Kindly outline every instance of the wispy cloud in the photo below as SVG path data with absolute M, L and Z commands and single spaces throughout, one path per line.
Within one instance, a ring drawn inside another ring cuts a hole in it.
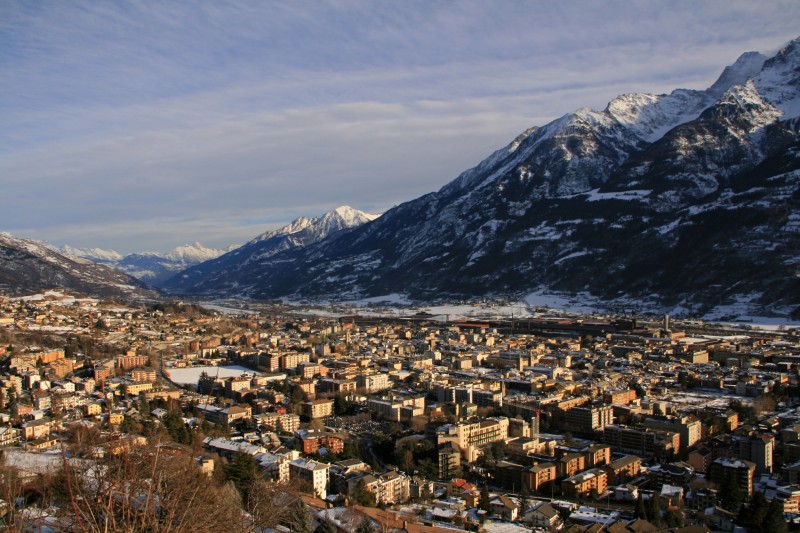
M 436 189 L 531 125 L 541 124 L 580 106 L 599 108 L 622 91 L 664 92 L 677 87 L 704 88 L 743 51 L 772 49 L 796 35 L 800 6 L 796 1 L 750 2 L 571 2 L 566 5 L 537 2 L 210 2 L 42 3 L 11 1 L 0 7 L 0 164 L 2 229 L 52 241 L 117 248 L 121 250 L 164 249 L 195 239 L 217 247 L 244 239 L 300 215 L 317 215 L 342 203 L 376 212 Z

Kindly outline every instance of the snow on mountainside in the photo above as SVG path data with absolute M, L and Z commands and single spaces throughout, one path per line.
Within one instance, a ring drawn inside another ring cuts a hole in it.
M 76 248 L 66 245 L 57 250 L 66 255 L 88 259 L 97 262 L 113 262 L 121 260 L 124 257 L 119 253 L 113 250 L 106 250 L 99 248 Z
M 159 297 L 158 293 L 148 288 L 140 281 L 105 265 L 98 264 L 83 258 L 61 254 L 49 244 L 15 237 L 7 233 L 0 233 L 0 289 L 13 294 L 20 294 L 53 288 L 61 288 L 94 296 L 130 299 L 153 299 Z
M 238 244 L 223 250 L 207 248 L 198 242 L 192 245 L 187 244 L 176 248 L 162 257 L 178 263 L 189 265 L 195 264 L 215 258 L 238 246 Z
M 308 232 L 313 242 L 342 229 L 352 228 L 376 219 L 379 215 L 366 213 L 348 206 L 341 206 L 319 218 L 312 218 L 300 217 L 289 224 L 276 230 L 265 232 L 248 243 L 253 244 L 276 237 L 297 234 L 301 232 Z
M 111 265 L 131 276 L 157 287 L 164 281 L 176 273 L 189 267 L 217 257 L 237 247 L 237 245 L 232 246 L 225 250 L 220 250 L 208 248 L 199 243 L 192 245 L 187 244 L 176 248 L 169 253 L 145 252 L 131 254 L 124 256 L 116 252 L 96 248 L 82 249 L 65 246 L 60 251 L 72 257 L 79 257 L 100 263 Z
M 658 303 L 665 309 L 702 314 L 728 304 L 749 305 L 753 314 L 800 314 L 800 167 L 799 104 L 800 40 L 795 40 L 771 59 L 754 52 L 744 54 L 705 91 L 678 89 L 667 95 L 627 94 L 614 99 L 602 112 L 583 108 L 541 127 L 532 128 L 436 192 L 398 206 L 372 222 L 301 247 L 289 246 L 292 235 L 264 236 L 260 243 L 271 242 L 270 250 L 226 253 L 224 264 L 190 270 L 170 281 L 170 290 L 197 295 L 240 295 L 257 298 L 296 297 L 328 298 L 367 297 L 396 293 L 422 300 L 489 295 L 519 296 L 538 290 L 585 292 L 612 302 L 627 298 Z
M 164 287 L 172 291 L 191 282 L 186 280 L 211 278 L 216 279 L 228 275 L 230 266 L 240 264 L 256 264 L 282 252 L 305 247 L 331 236 L 363 225 L 377 219 L 380 215 L 366 213 L 347 206 L 341 206 L 319 217 L 301 217 L 281 228 L 263 233 L 245 245 L 221 256 L 187 269 L 165 283 Z

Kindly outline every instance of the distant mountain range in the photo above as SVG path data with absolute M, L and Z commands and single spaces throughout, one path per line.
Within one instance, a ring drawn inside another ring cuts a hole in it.
M 114 250 L 105 250 L 97 248 L 74 248 L 70 246 L 64 246 L 59 251 L 69 256 L 82 258 L 112 266 L 155 287 L 160 287 L 163 282 L 186 268 L 215 258 L 239 246 L 233 245 L 224 250 L 213 249 L 205 247 L 198 242 L 193 245 L 183 245 L 166 254 L 154 252 L 147 252 L 135 253 L 123 256 Z
M 280 229 L 264 233 L 244 245 L 216 258 L 187 269 L 165 282 L 164 287 L 171 292 L 183 292 L 184 288 L 191 287 L 193 291 L 202 286 L 210 287 L 209 293 L 221 295 L 225 292 L 217 292 L 212 288 L 224 283 L 227 276 L 240 277 L 243 269 L 256 268 L 263 262 L 288 251 L 297 250 L 346 232 L 378 218 L 379 215 L 366 213 L 347 206 L 342 206 L 317 218 L 299 218 Z
M 718 80 L 705 91 L 677 89 L 669 94 L 623 94 L 601 111 L 581 109 L 540 127 L 533 127 L 439 190 L 395 207 L 378 218 L 344 206 L 318 218 L 302 218 L 229 251 L 210 250 L 197 245 L 167 255 L 135 254 L 125 257 L 103 250 L 66 251 L 119 267 L 173 294 L 201 297 L 285 298 L 338 300 L 399 294 L 422 301 L 491 296 L 521 298 L 538 290 L 582 295 L 608 306 L 629 305 L 698 316 L 725 315 L 800 316 L 800 39 L 796 39 L 772 57 L 749 51 L 724 70 Z M 73 257 L 64 262 L 30 242 L 5 236 L 0 242 L 0 284 L 10 287 L 25 283 L 67 283 L 72 275 L 97 277 Z M 46 266 L 60 264 L 58 272 Z
M 264 233 L 243 246 L 234 245 L 227 250 L 210 249 L 199 244 L 181 246 L 166 254 L 151 252 L 136 253 L 123 256 L 116 251 L 93 248 L 80 249 L 69 246 L 58 248 L 48 243 L 19 238 L 0 232 L 0 289 L 13 294 L 18 294 L 58 287 L 97 296 L 143 299 L 154 299 L 162 296 L 154 287 L 159 287 L 167 279 L 179 272 L 186 272 L 185 276 L 197 275 L 192 265 L 204 264 L 197 272 L 203 273 L 205 268 L 222 268 L 228 262 L 238 263 L 245 255 L 255 261 L 289 249 L 305 246 L 323 239 L 331 235 L 375 219 L 378 215 L 368 214 L 344 205 L 318 218 L 299 218 L 282 228 Z
M 108 298 L 118 298 L 128 300 L 152 300 L 160 298 L 161 294 L 150 288 L 143 282 L 113 268 L 78 257 L 66 256 L 47 244 L 31 240 L 14 237 L 6 233 L 0 233 L 0 290 L 13 295 L 18 295 L 57 287 L 93 296 Z
M 266 236 L 212 261 L 191 268 L 164 283 L 168 291 L 195 296 L 241 296 L 253 298 L 356 298 L 398 293 L 424 300 L 493 295 L 521 297 L 534 290 L 582 292 L 604 301 L 638 301 L 698 316 L 719 309 L 760 314 L 800 315 L 800 141 L 800 38 L 770 58 L 753 52 L 744 54 L 706 91 L 679 89 L 664 95 L 628 94 L 617 97 L 601 112 L 581 108 L 542 127 L 534 127 L 438 191 L 396 207 L 375 220 L 300 247 L 282 245 L 262 250 L 259 245 L 272 239 Z

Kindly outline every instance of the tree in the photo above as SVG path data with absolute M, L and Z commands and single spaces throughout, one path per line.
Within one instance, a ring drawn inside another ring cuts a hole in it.
M 326 515 L 320 520 L 318 527 L 314 531 L 314 533 L 337 533 L 337 528 L 333 521 Z
M 365 507 L 375 507 L 377 502 L 375 494 L 368 490 L 362 478 L 357 483 L 351 496 L 354 502 Z
M 660 499 L 658 495 L 654 494 L 647 500 L 645 507 L 647 520 L 655 525 L 660 526 L 662 522 L 660 503 Z
M 634 514 L 635 518 L 647 519 L 647 510 L 643 499 L 640 493 L 637 498 Z
M 674 509 L 670 509 L 665 512 L 664 518 L 664 525 L 668 528 L 680 528 L 684 526 L 685 519 L 683 513 L 678 510 Z
M 334 414 L 339 416 L 349 414 L 353 406 L 353 402 L 347 399 L 344 394 L 337 394 L 334 398 L 334 404 L 333 406 Z
M 211 532 L 225 530 L 247 530 L 238 496 L 234 490 L 218 483 L 195 468 L 193 455 L 164 455 L 158 445 L 136 446 L 121 453 L 104 458 L 103 468 L 99 468 L 91 461 L 68 461 L 65 455 L 62 468 L 53 474 L 47 491 L 53 504 L 64 510 L 71 519 L 61 531 L 84 531 L 88 532 L 129 531 Z
M 726 474 L 720 487 L 719 492 L 720 503 L 723 508 L 732 512 L 737 512 L 744 500 L 744 495 L 737 482 L 736 477 L 734 472 L 726 471 Z
M 241 495 L 246 505 L 249 501 L 254 482 L 261 477 L 258 465 L 253 457 L 241 451 L 237 451 L 228 464 L 223 466 L 223 470 L 226 480 L 232 482 Z
M 490 498 L 488 488 L 488 486 L 484 483 L 481 488 L 480 495 L 479 509 L 489 512 L 490 508 L 490 504 L 489 502 Z
M 368 516 L 364 516 L 355 531 L 355 533 L 375 533 L 375 529 L 373 526 L 372 521 Z
M 301 500 L 297 500 L 291 507 L 291 512 L 287 521 L 287 525 L 293 533 L 314 533 L 314 529 L 311 516 L 305 505 Z
M 290 399 L 291 403 L 296 405 L 308 401 L 307 393 L 299 386 L 295 386 L 292 390 L 290 395 Z

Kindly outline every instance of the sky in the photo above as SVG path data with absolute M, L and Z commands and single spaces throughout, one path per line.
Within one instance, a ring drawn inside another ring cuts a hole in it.
M 515 138 L 519 133 L 582 107 L 600 110 L 617 95 L 630 92 L 666 93 L 676 88 L 704 89 L 743 52 L 754 50 L 770 54 L 800 34 L 800 1 L 655 1 L 393 0 L 381 1 L 102 1 L 0 0 L 0 231 L 62 245 L 111 249 L 124 253 L 170 250 L 187 242 L 220 248 L 243 242 L 301 216 L 318 216 L 342 204 L 376 214 L 439 188 Z

